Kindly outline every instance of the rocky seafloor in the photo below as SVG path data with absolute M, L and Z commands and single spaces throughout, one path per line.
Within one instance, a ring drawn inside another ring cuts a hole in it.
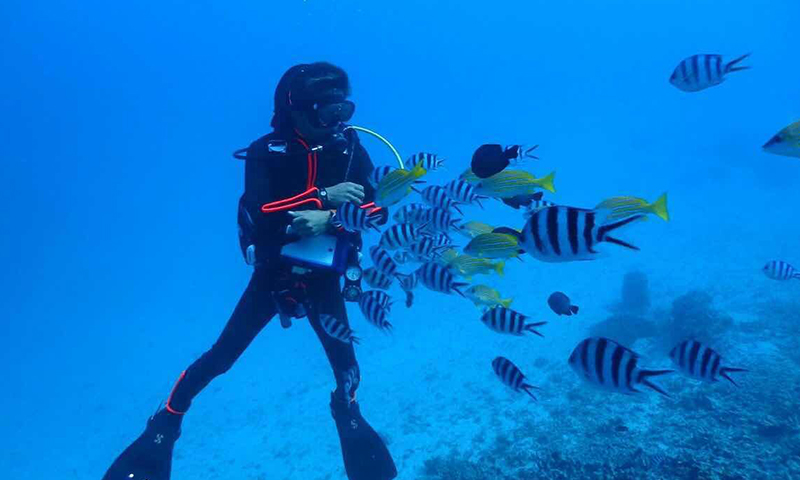
M 727 313 L 716 308 L 710 294 L 694 290 L 673 300 L 671 309 L 650 311 L 645 278 L 628 278 L 635 287 L 623 291 L 623 298 L 608 319 L 593 326 L 590 333 L 614 338 L 643 355 L 643 361 L 667 366 L 666 351 L 679 340 L 691 337 L 715 347 L 730 365 L 749 369 L 737 376 L 739 388 L 725 381 L 711 384 L 690 379 L 677 372 L 658 381 L 671 395 L 670 399 L 649 391 L 632 397 L 598 391 L 576 380 L 565 362 L 557 364 L 539 358 L 535 367 L 547 372 L 547 382 L 540 385 L 548 394 L 535 411 L 519 403 L 497 406 L 491 397 L 481 398 L 481 389 L 474 389 L 475 403 L 485 402 L 488 408 L 478 408 L 484 425 L 498 425 L 498 429 L 486 428 L 472 438 L 471 446 L 453 446 L 447 454 L 431 456 L 425 463 L 418 477 L 426 480 L 615 479 L 800 479 L 800 322 L 797 318 L 800 303 L 764 299 L 745 314 Z

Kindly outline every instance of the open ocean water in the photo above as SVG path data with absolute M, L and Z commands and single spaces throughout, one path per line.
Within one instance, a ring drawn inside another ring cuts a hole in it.
M 236 211 L 244 167 L 229 154 L 269 131 L 273 90 L 282 72 L 295 63 L 327 60 L 349 71 L 357 110 L 353 121 L 388 137 L 405 157 L 424 150 L 446 158 L 445 168 L 425 176 L 429 184 L 445 184 L 468 168 L 473 151 L 482 143 L 541 145 L 521 167 L 539 176 L 556 170 L 556 194 L 544 197 L 559 204 L 590 208 L 612 195 L 631 195 L 651 200 L 668 191 L 669 223 L 652 216 L 620 234 L 642 251 L 607 245 L 604 257 L 593 262 L 545 263 L 528 256 L 507 262 L 505 274 L 473 277 L 514 299 L 513 308 L 543 322 L 543 338 L 499 335 L 480 323 L 481 310 L 463 298 L 419 289 L 409 310 L 397 285 L 393 286 L 392 336 L 376 330 L 352 304 L 349 317 L 362 342 L 356 350 L 363 377 L 358 396 L 366 419 L 385 437 L 403 480 L 605 479 L 800 479 L 800 280 L 772 281 L 760 270 L 771 259 L 800 265 L 800 159 L 767 154 L 760 147 L 782 128 L 800 119 L 799 4 L 796 0 L 744 1 L 409 1 L 131 2 L 6 0 L 0 4 L 0 366 L 0 466 L 10 479 L 99 479 L 117 454 L 139 434 L 182 370 L 214 342 L 250 277 L 237 243 Z M 273 320 L 230 372 L 214 381 L 195 401 L 176 446 L 173 480 L 338 480 L 346 478 L 328 402 L 334 383 L 325 356 L 310 328 L 301 320 L 287 331 Z M 633 397 L 592 389 L 570 369 L 566 361 L 579 341 L 593 335 L 609 336 L 642 355 L 642 366 L 673 369 L 668 352 L 688 336 L 716 348 L 728 365 L 748 369 L 730 382 L 704 383 L 677 373 L 657 378 L 670 399 L 649 389 Z M 677 64 L 693 54 L 721 54 L 729 60 L 749 52 L 748 70 L 730 73 L 724 83 L 697 93 L 682 92 L 667 81 Z M 536 402 L 499 382 L 490 361 L 501 355 L 512 360 L 539 389 Z M 493 200 L 465 210 L 465 219 L 523 228 L 522 213 Z M 547 307 L 553 291 L 565 291 L 581 313 L 560 318 Z M 392 154 L 375 139 L 361 137 L 376 164 L 392 164 Z

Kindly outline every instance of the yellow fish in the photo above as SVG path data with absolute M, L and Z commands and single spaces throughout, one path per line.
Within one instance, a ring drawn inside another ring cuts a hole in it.
M 460 179 L 468 183 L 475 185 L 483 180 L 476 175 L 474 173 L 471 168 L 467 168 L 460 176 Z
M 391 172 L 382 178 L 376 189 L 375 204 L 380 207 L 389 207 L 399 202 L 409 194 L 412 190 L 413 185 L 416 181 L 427 173 L 421 162 L 415 166 L 412 170 L 398 169 Z
M 509 308 L 514 299 L 502 299 L 500 293 L 496 290 L 485 285 L 474 285 L 465 292 L 465 296 L 473 302 L 478 307 L 484 306 L 490 308 L 498 306 Z
M 463 224 L 458 228 L 458 232 L 470 239 L 477 237 L 479 235 L 486 233 L 491 233 L 495 228 L 485 223 L 474 221 L 470 221 Z
M 494 271 L 503 276 L 505 263 L 502 261 L 493 263 L 489 259 L 479 258 L 469 255 L 459 255 L 455 251 L 455 256 L 447 251 L 442 257 L 443 261 L 458 274 L 468 279 L 477 274 L 488 274 Z
M 603 209 L 610 210 L 610 214 L 605 218 L 608 220 L 616 220 L 628 217 L 635 214 L 642 213 L 650 213 L 654 214 L 665 221 L 669 221 L 670 217 L 667 207 L 667 194 L 665 193 L 656 199 L 653 203 L 649 203 L 644 199 L 636 197 L 624 196 L 613 197 L 606 200 L 597 205 L 596 209 Z
M 546 190 L 552 193 L 556 191 L 554 185 L 555 172 L 552 172 L 548 175 L 542 178 L 537 178 L 528 172 L 519 170 L 504 170 L 486 179 L 481 180 L 476 186 L 476 193 L 498 198 L 510 198 L 520 195 L 526 195 L 533 194 L 539 188 Z
M 485 233 L 478 236 L 471 240 L 468 245 L 464 248 L 464 252 L 479 258 L 496 259 L 505 259 L 517 257 L 523 252 L 520 248 L 518 238 L 508 234 L 500 233 Z
M 778 155 L 794 157 L 800 158 L 800 120 L 786 127 L 775 135 L 762 147 L 766 152 Z

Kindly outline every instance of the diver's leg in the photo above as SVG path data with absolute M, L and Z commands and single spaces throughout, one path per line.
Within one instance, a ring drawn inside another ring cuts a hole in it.
M 352 343 L 345 343 L 331 337 L 325 332 L 320 323 L 320 315 L 332 315 L 349 326 L 344 300 L 341 295 L 338 277 L 322 279 L 309 287 L 309 321 L 324 349 L 333 370 L 337 385 L 336 389 L 331 395 L 331 410 L 338 431 L 347 476 L 351 480 L 389 480 L 397 477 L 397 471 L 391 455 L 382 439 L 362 416 L 359 405 L 356 401 L 356 390 L 360 381 L 360 373 Z
M 256 336 L 276 313 L 266 272 L 255 270 L 247 288 L 238 303 L 232 315 L 215 344 L 186 370 L 175 385 L 165 406 L 148 420 L 146 429 L 115 461 L 104 476 L 103 480 L 127 480 L 131 479 L 166 480 L 170 478 L 173 446 L 179 436 L 183 415 L 188 409 L 192 400 L 212 379 L 228 370 Z

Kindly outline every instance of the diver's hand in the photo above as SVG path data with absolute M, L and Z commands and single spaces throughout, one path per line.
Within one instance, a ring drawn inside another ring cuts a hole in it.
M 328 200 L 326 206 L 337 207 L 345 203 L 354 203 L 358 205 L 362 204 L 365 197 L 364 186 L 350 182 L 344 182 L 328 188 L 326 188 Z
M 288 213 L 292 216 L 293 220 L 291 226 L 291 233 L 305 237 L 316 236 L 326 232 L 330 224 L 331 215 L 331 211 L 323 211 L 314 210 L 310 211 L 289 211 Z

